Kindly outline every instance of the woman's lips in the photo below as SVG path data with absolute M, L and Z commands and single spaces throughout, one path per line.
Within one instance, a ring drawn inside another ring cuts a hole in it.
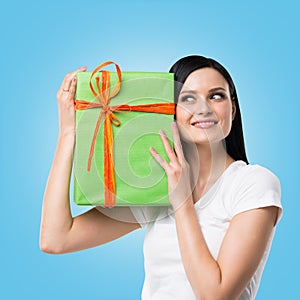
M 212 127 L 218 123 L 216 120 L 204 120 L 202 121 L 197 121 L 192 123 L 191 125 L 197 128 L 207 129 Z

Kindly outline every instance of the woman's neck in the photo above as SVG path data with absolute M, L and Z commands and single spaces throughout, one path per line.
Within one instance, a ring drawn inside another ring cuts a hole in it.
M 186 153 L 186 157 L 189 158 L 193 157 L 193 161 L 188 161 L 191 171 L 191 178 L 193 194 L 194 202 L 198 201 L 201 197 L 218 179 L 222 175 L 225 170 L 234 160 L 227 153 L 222 143 L 216 144 L 208 144 L 188 145 L 186 151 L 189 153 Z

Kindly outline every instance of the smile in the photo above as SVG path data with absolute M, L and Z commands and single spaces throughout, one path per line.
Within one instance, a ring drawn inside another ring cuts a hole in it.
M 193 122 L 191 125 L 197 128 L 200 128 L 207 129 L 212 127 L 218 123 L 219 122 L 215 121 L 211 120 L 213 121 L 201 121 Z

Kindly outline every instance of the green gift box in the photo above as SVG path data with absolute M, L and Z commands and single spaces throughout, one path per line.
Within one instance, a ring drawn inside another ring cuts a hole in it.
M 151 146 L 164 158 L 168 161 L 159 133 L 160 128 L 164 131 L 170 142 L 173 146 L 171 130 L 171 125 L 174 120 L 174 79 L 172 73 L 152 72 L 109 72 L 105 71 L 97 72 L 77 72 L 76 104 L 83 101 L 87 107 L 76 110 L 76 138 L 74 160 L 74 202 L 79 205 L 122 206 L 148 205 L 159 206 L 169 205 L 167 178 L 165 172 L 157 163 L 152 156 L 149 150 Z M 113 160 L 113 172 L 108 176 L 113 176 L 115 183 L 115 199 L 113 204 L 108 205 L 105 198 L 106 184 L 105 165 L 107 157 Z M 104 147 L 105 139 L 109 135 L 104 126 L 105 121 L 110 120 L 112 137 L 113 148 L 109 151 Z M 107 97 L 109 104 L 105 106 L 102 102 L 104 96 L 113 91 L 120 82 L 120 90 L 114 97 Z M 165 113 L 161 106 L 170 106 L 172 112 Z M 96 122 L 100 122 L 99 131 L 95 133 Z M 91 156 L 90 150 L 94 139 L 94 150 Z M 151 105 L 157 106 L 154 110 Z M 89 160 L 91 165 L 88 171 Z

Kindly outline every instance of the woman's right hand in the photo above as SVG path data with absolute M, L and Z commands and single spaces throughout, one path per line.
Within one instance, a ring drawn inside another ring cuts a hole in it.
M 59 116 L 59 122 L 60 134 L 65 135 L 75 135 L 75 127 L 76 129 L 75 120 L 75 103 L 74 99 L 76 87 L 76 74 L 79 72 L 86 72 L 86 67 L 84 66 L 72 72 L 67 74 L 66 75 L 57 93 L 57 97 Z

